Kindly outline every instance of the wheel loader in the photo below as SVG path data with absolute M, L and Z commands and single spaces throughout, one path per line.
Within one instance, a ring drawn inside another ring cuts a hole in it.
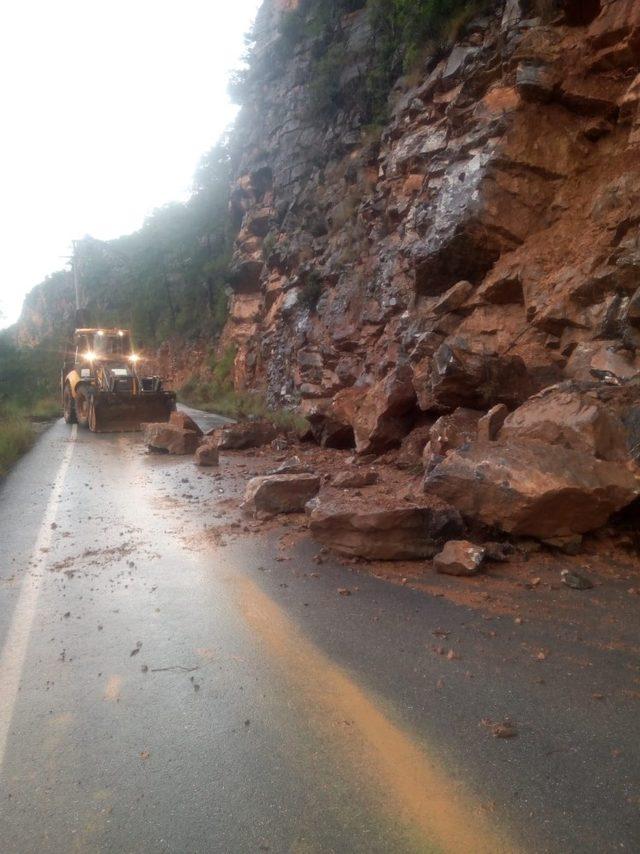
M 76 423 L 95 432 L 126 432 L 139 430 L 143 422 L 168 421 L 171 413 L 176 407 L 176 396 L 174 392 L 164 390 L 159 376 L 141 376 L 138 370 L 139 356 L 132 348 L 130 331 L 123 329 L 86 328 L 76 328 L 73 340 L 73 355 L 67 356 L 61 372 L 61 391 L 65 423 Z

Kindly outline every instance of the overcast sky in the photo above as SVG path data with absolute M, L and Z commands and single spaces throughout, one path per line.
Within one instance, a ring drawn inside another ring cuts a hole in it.
M 71 240 L 89 234 L 105 240 L 134 230 L 154 208 L 169 201 L 186 198 L 199 157 L 212 146 L 236 113 L 226 94 L 228 73 L 237 66 L 244 51 L 243 36 L 249 29 L 261 0 L 6 0 L 0 20 L 0 245 L 3 249 L 0 264 L 0 327 L 16 321 L 24 295 L 48 274 L 64 266 Z

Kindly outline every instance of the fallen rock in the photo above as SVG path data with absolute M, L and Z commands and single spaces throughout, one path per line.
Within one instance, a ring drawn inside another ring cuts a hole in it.
M 450 414 L 442 416 L 434 423 L 430 431 L 430 452 L 443 457 L 449 451 L 467 444 L 477 438 L 478 423 L 482 413 L 476 410 L 459 407 Z
M 443 549 L 434 559 L 434 567 L 438 573 L 459 576 L 468 576 L 478 574 L 485 555 L 485 549 L 465 540 L 450 540 L 445 545 Z
M 359 454 L 378 453 L 400 444 L 401 440 L 409 431 L 416 403 L 416 395 L 413 387 L 412 372 L 408 364 L 397 366 L 382 380 L 370 388 L 359 402 L 353 422 L 356 449 Z
M 506 356 L 495 353 L 474 352 L 466 340 L 457 338 L 443 343 L 434 354 L 426 389 L 417 389 L 421 408 L 446 409 L 457 407 L 465 407 L 485 410 L 499 403 L 504 403 L 508 408 L 512 409 L 527 399 L 533 390 L 525 363 L 519 356 Z
M 506 418 L 499 434 L 500 440 L 516 442 L 531 439 L 576 450 L 606 460 L 625 460 L 629 458 L 627 435 L 623 419 L 637 409 L 636 418 L 640 425 L 640 389 L 634 390 L 631 395 L 617 387 L 605 387 L 601 384 L 567 382 L 546 389 L 528 400 Z M 616 408 L 622 410 L 619 416 Z
M 271 422 L 263 420 L 242 422 L 224 427 L 220 430 L 218 446 L 219 450 L 239 450 L 263 446 L 271 442 L 277 436 L 277 430 Z
M 219 463 L 219 454 L 216 442 L 206 441 L 199 445 L 195 452 L 194 463 L 200 466 L 217 466 Z
M 379 477 L 378 473 L 373 469 L 362 469 L 354 471 L 345 471 L 340 473 L 333 479 L 332 484 L 334 487 L 348 489 L 364 487 L 378 483 Z
M 583 537 L 579 533 L 569 536 L 548 538 L 544 540 L 544 544 L 551 547 L 559 550 L 566 554 L 575 555 L 579 553 L 582 547 Z
M 199 436 L 203 436 L 203 431 L 191 417 L 183 411 L 177 410 L 170 413 L 169 423 L 179 427 L 185 430 L 193 431 Z
M 459 512 L 443 501 L 432 499 L 427 503 L 411 503 L 404 501 L 382 507 L 372 506 L 371 500 L 350 498 L 346 499 L 318 500 L 310 511 L 309 525 L 312 536 L 324 545 L 341 554 L 369 559 L 394 560 L 431 558 L 439 549 L 439 543 L 461 533 L 464 527 Z
M 143 441 L 150 451 L 155 452 L 181 455 L 194 454 L 200 441 L 200 436 L 194 431 L 184 429 L 172 423 L 146 423 L 141 425 L 143 430 Z
M 591 456 L 557 446 L 532 441 L 512 443 L 500 442 L 477 442 L 452 452 L 424 478 L 424 489 L 427 494 L 436 495 L 456 507 L 464 517 L 509 533 L 544 539 L 587 532 L 603 525 L 612 513 L 626 506 L 640 493 L 640 481 L 621 463 L 597 460 Z
M 486 560 L 497 562 L 506 562 L 509 560 L 509 556 L 513 554 L 515 550 L 513 544 L 506 542 L 490 541 L 484 543 L 483 547 L 485 554 L 484 556 Z
M 353 426 L 356 410 L 360 401 L 366 393 L 366 389 L 353 387 L 338 392 L 331 400 L 317 401 L 310 404 L 303 410 L 303 414 L 309 424 L 313 437 L 321 446 L 339 449 L 353 448 L 355 443 Z
M 313 474 L 301 473 L 303 474 L 282 474 L 261 476 L 252 478 L 247 485 L 242 506 L 245 511 L 260 516 L 270 516 L 283 513 L 303 512 L 305 504 L 317 494 L 320 488 L 320 476 Z
M 477 438 L 481 441 L 494 441 L 497 437 L 502 426 L 508 414 L 508 408 L 503 404 L 497 404 L 478 420 L 477 427 Z
M 575 572 L 572 572 L 567 569 L 563 569 L 560 574 L 562 582 L 567 586 L 573 589 L 581 590 L 592 589 L 593 585 L 589 579 Z
M 298 456 L 292 456 L 281 463 L 276 469 L 272 470 L 269 474 L 300 474 L 313 473 L 314 469 L 310 466 L 303 464 Z
M 398 453 L 397 464 L 399 469 L 419 468 L 422 464 L 422 459 L 425 446 L 430 438 L 431 424 L 420 424 L 412 429 L 408 435 L 403 439 Z

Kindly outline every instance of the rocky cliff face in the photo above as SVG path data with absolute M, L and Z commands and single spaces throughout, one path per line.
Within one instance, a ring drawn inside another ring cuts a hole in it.
M 231 202 L 232 215 L 241 226 L 235 249 L 231 312 L 222 343 L 236 345 L 235 377 L 237 388 L 264 389 L 272 405 L 299 405 L 317 427 L 317 437 L 327 439 L 327 424 L 354 431 L 357 447 L 366 451 L 400 440 L 425 414 L 445 413 L 463 405 L 482 411 L 502 402 L 511 410 L 533 393 L 561 379 L 585 381 L 608 372 L 625 380 L 640 370 L 640 5 L 634 0 L 567 0 L 550 21 L 533 16 L 524 0 L 510 0 L 469 24 L 457 44 L 438 62 L 397 83 L 391 94 L 391 118 L 381 132 L 365 126 L 357 106 L 320 120 L 310 108 L 310 70 L 314 49 L 314 37 L 305 38 L 277 75 L 252 87 L 240 117 L 243 155 Z M 355 76 L 368 73 L 370 33 L 365 9 L 344 16 L 341 34 L 350 56 L 339 85 L 348 89 Z M 266 0 L 258 21 L 257 56 L 273 50 L 279 18 L 287 4 Z

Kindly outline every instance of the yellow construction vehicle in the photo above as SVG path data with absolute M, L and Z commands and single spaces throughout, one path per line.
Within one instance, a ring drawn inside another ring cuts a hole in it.
M 171 413 L 176 407 L 176 396 L 174 392 L 164 390 L 159 376 L 141 376 L 138 370 L 139 356 L 132 348 L 130 332 L 125 329 L 105 329 L 85 327 L 76 329 L 71 350 L 67 355 L 61 374 L 61 393 L 65 423 L 76 423 L 95 432 L 123 432 L 139 430 L 142 422 L 168 421 Z

